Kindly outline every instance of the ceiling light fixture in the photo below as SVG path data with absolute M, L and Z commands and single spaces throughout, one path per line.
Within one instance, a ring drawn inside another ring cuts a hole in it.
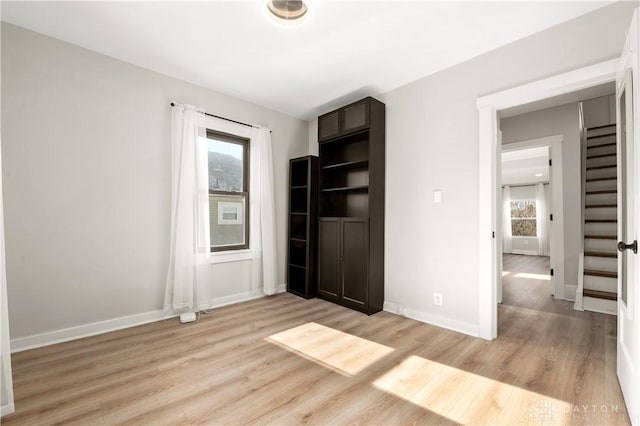
M 535 177 L 541 177 L 544 175 L 541 173 L 537 173 L 536 172 Z
M 272 16 L 276 19 L 277 22 L 287 25 L 294 25 L 300 23 L 307 14 L 308 8 L 305 2 L 300 0 L 269 0 L 267 3 L 267 8 Z

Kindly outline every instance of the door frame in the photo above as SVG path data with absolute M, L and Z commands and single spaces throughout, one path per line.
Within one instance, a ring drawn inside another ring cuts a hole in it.
M 505 109 L 561 95 L 615 81 L 618 59 L 606 61 L 478 98 L 476 104 L 478 111 L 478 199 L 478 217 L 479 233 L 477 250 L 478 254 L 478 271 L 479 307 L 478 336 L 490 340 L 497 338 L 497 280 L 501 279 L 501 274 L 496 270 L 498 250 L 502 246 L 494 239 L 496 228 L 496 201 L 497 197 L 496 160 L 498 145 L 498 111 Z
M 555 298 L 566 299 L 564 252 L 564 222 L 563 177 L 562 144 L 564 140 L 564 135 L 553 135 L 544 137 L 503 144 L 497 147 L 502 153 L 537 147 L 549 147 L 549 158 L 553 160 L 550 168 L 549 181 L 551 188 L 552 209 L 546 213 L 554 215 L 549 231 L 550 261 L 550 268 L 554 269 L 554 274 L 551 278 L 551 291 Z M 502 256 L 502 221 L 500 215 L 500 210 L 496 216 L 496 234 L 497 256 Z M 499 270 L 499 277 L 498 281 L 498 301 L 500 301 L 502 274 Z M 497 199 L 501 200 L 501 194 L 497 192 Z M 497 170 L 497 174 L 501 174 L 501 170 Z M 496 169 L 501 166 L 496 163 Z M 499 188 L 501 188 L 501 182 L 498 182 Z

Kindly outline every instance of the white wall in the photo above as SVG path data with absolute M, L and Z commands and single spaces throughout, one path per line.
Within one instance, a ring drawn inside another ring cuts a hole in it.
M 387 116 L 386 163 L 385 302 L 388 309 L 472 334 L 477 333 L 478 319 L 478 196 L 476 190 L 478 174 L 478 113 L 475 105 L 477 97 L 616 57 L 620 54 L 635 3 L 616 3 L 595 12 L 521 40 L 377 97 L 385 103 Z M 434 189 L 443 189 L 443 204 L 435 204 L 431 201 Z M 440 307 L 433 304 L 433 292 L 442 292 L 444 304 Z
M 8 286 L 12 337 L 17 338 L 160 309 L 163 303 L 169 246 L 170 174 L 170 101 L 199 105 L 213 113 L 245 122 L 261 124 L 272 129 L 276 200 L 278 267 L 279 283 L 285 283 L 285 259 L 288 159 L 308 153 L 308 123 L 256 105 L 165 76 L 8 24 L 2 24 L 2 127 Z M 214 265 L 215 296 L 224 301 L 250 291 L 250 261 Z
M 581 171 L 579 107 L 577 102 L 501 119 L 500 126 L 503 136 L 503 144 L 538 138 L 546 136 L 561 134 L 564 138 L 562 145 L 563 187 L 564 223 L 565 273 L 565 284 L 577 285 L 578 279 L 578 262 L 580 249 L 581 229 L 580 221 L 573 218 L 580 218 L 581 212 Z
M 3 205 L 1 163 L 0 165 L 0 416 L 8 414 L 14 411 L 14 403 L 12 373 L 8 311 L 7 289 L 5 261 L 5 241 Z M 0 153 L 0 163 L 2 157 Z
M 616 113 L 615 94 L 610 94 L 612 95 L 599 97 L 587 100 L 583 102 L 584 123 L 586 128 L 596 127 L 611 124 L 616 122 Z

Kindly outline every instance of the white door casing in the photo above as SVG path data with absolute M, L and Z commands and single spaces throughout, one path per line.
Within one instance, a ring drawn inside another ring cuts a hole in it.
M 501 165 L 502 161 L 502 149 L 496 149 L 496 185 L 497 189 L 496 193 L 495 220 L 496 225 L 495 230 L 495 236 L 494 240 L 498 250 L 501 254 L 503 250 L 502 244 L 503 238 L 503 221 L 502 192 L 501 188 L 502 178 L 502 169 Z M 498 275 L 496 280 L 497 286 L 497 302 L 502 304 L 503 298 L 502 274 L 503 268 L 503 255 L 496 256 L 496 268 Z M 502 131 L 498 128 L 497 131 L 498 141 L 497 139 L 498 148 L 502 147 Z
M 639 73 L 640 51 L 639 10 L 636 9 L 629 29 L 616 76 L 616 121 L 618 169 L 618 189 L 617 194 L 618 216 L 618 238 L 620 242 L 630 243 L 638 239 L 638 226 L 640 222 L 640 208 L 638 198 L 640 162 L 640 155 L 636 155 L 640 147 L 640 88 Z M 638 310 L 640 293 L 637 288 L 640 268 L 640 256 L 631 250 L 622 250 L 618 255 L 617 352 L 617 374 L 632 424 L 640 424 L 638 400 L 639 396 L 638 371 L 640 351 L 640 324 Z

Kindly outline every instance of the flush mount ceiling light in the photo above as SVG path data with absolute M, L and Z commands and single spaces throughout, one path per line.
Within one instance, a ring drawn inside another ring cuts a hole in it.
M 535 176 L 537 177 L 541 177 L 544 175 L 541 173 L 536 173 Z
M 271 15 L 275 18 L 277 22 L 287 25 L 292 25 L 300 23 L 306 15 L 308 11 L 308 8 L 304 1 L 298 0 L 269 0 L 267 3 L 267 7 Z

